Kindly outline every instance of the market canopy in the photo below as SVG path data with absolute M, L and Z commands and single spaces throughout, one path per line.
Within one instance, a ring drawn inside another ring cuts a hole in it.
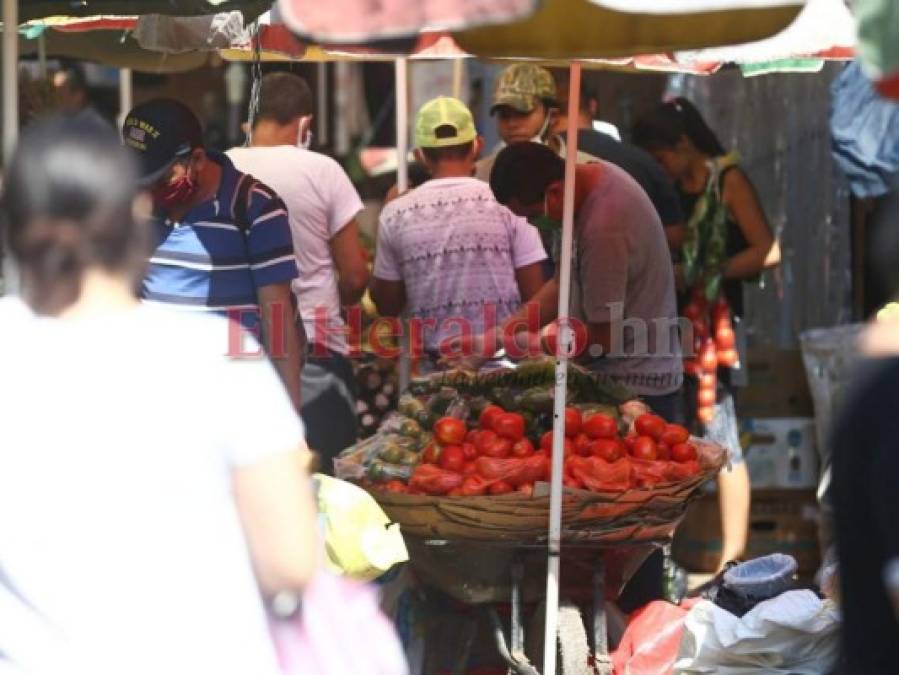
M 23 22 L 57 16 L 71 17 L 127 16 L 157 14 L 175 16 L 193 16 L 240 10 L 248 22 L 271 8 L 272 0 L 76 0 L 18 0 L 19 21 Z
M 326 3 L 311 3 L 305 0 L 279 0 L 278 7 L 285 23 L 296 34 L 316 44 L 361 44 L 393 41 L 398 48 L 405 37 L 412 45 L 421 31 L 451 31 L 461 50 L 485 58 L 527 58 L 561 60 L 617 57 L 750 42 L 766 38 L 784 29 L 798 15 L 803 0 L 687 0 L 654 2 L 647 0 L 547 0 L 539 4 L 528 0 L 386 0 L 378 4 L 376 12 L 362 0 L 330 0 Z

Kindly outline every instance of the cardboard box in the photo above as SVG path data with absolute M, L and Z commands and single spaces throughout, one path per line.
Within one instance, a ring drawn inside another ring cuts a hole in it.
M 750 418 L 741 423 L 741 439 L 744 443 L 744 455 L 753 488 L 816 489 L 819 478 L 819 456 L 817 451 L 815 423 L 813 418 Z
M 805 370 L 799 350 L 752 349 L 748 353 L 746 366 L 747 386 L 738 388 L 736 400 L 738 416 L 743 417 L 773 418 L 786 417 L 814 417 L 814 410 Z
M 818 507 L 814 490 L 771 490 L 756 490 L 751 497 L 749 540 L 743 559 L 748 560 L 776 552 L 792 555 L 797 561 L 800 575 L 812 576 L 820 564 L 818 540 Z M 685 518 L 676 533 L 673 548 L 673 558 L 691 573 L 713 572 L 718 565 L 721 553 L 721 523 L 717 495 L 704 495 L 690 505 Z

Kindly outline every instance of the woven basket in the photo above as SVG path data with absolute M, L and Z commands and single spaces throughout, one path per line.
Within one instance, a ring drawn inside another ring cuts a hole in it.
M 693 438 L 699 452 L 701 473 L 690 480 L 612 493 L 597 492 L 567 488 L 563 491 L 561 524 L 563 541 L 602 544 L 648 541 L 671 536 L 684 513 L 689 500 L 705 482 L 715 477 L 726 461 L 726 452 L 719 446 Z M 546 541 L 550 507 L 549 495 L 530 497 L 520 494 L 484 497 L 438 497 L 410 495 L 374 490 L 370 491 L 391 520 L 399 524 L 404 534 L 431 539 L 488 541 L 515 544 L 539 544 Z

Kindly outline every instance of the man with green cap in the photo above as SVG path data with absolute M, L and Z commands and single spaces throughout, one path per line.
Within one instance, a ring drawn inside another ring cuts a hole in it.
M 502 73 L 497 81 L 490 113 L 496 118 L 497 130 L 503 144 L 491 155 L 477 162 L 475 176 L 488 183 L 495 158 L 502 146 L 529 141 L 548 144 L 552 141 L 553 150 L 564 152 L 564 147 L 553 136 L 553 121 L 559 109 L 556 84 L 552 74 L 544 68 L 530 63 L 522 63 L 509 66 Z M 578 162 L 595 161 L 595 157 L 579 152 Z
M 370 288 L 372 298 L 383 316 L 404 316 L 417 320 L 419 344 L 412 340 L 411 348 L 433 357 L 449 355 L 441 352 L 460 336 L 481 334 L 487 323 L 504 320 L 535 294 L 543 284 L 541 264 L 547 257 L 536 229 L 496 201 L 488 184 L 471 177 L 482 144 L 469 109 L 459 100 L 442 96 L 426 103 L 417 114 L 415 125 L 416 157 L 429 171 L 432 179 L 390 202 L 380 214 L 376 259 Z

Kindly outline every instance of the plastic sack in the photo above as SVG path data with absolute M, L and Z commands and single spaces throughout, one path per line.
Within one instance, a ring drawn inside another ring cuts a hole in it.
M 375 500 L 364 490 L 350 483 L 320 474 L 315 474 L 318 503 L 322 523 L 326 554 L 326 568 L 332 572 L 345 575 L 361 581 L 369 581 L 381 575 L 394 565 L 408 560 L 408 553 L 398 525 L 392 523 Z
M 269 614 L 269 629 L 282 671 L 286 675 L 408 675 L 408 670 L 400 643 L 391 624 L 379 609 L 375 590 L 360 583 L 321 573 L 304 592 L 300 612 L 293 617 L 282 619 Z M 348 649 L 348 639 L 353 642 Z
M 653 601 L 633 613 L 619 644 L 612 656 L 615 675 L 669 675 L 677 658 L 685 621 L 689 608 L 699 600 L 690 600 L 679 606 L 663 601 Z
M 790 589 L 793 583 L 793 578 L 797 571 L 798 567 L 796 560 L 791 556 L 778 553 L 770 554 L 735 566 L 727 570 L 723 575 L 724 584 L 740 596 L 748 600 L 762 601 L 776 596 Z
M 767 675 L 817 675 L 833 672 L 837 664 L 839 648 L 839 616 L 835 604 L 829 600 L 821 600 L 810 590 L 794 590 L 760 603 L 740 618 L 706 600 L 699 601 L 690 611 L 684 620 L 684 630 L 674 671 L 678 673 L 714 673 L 718 675 L 740 675 L 763 672 Z

